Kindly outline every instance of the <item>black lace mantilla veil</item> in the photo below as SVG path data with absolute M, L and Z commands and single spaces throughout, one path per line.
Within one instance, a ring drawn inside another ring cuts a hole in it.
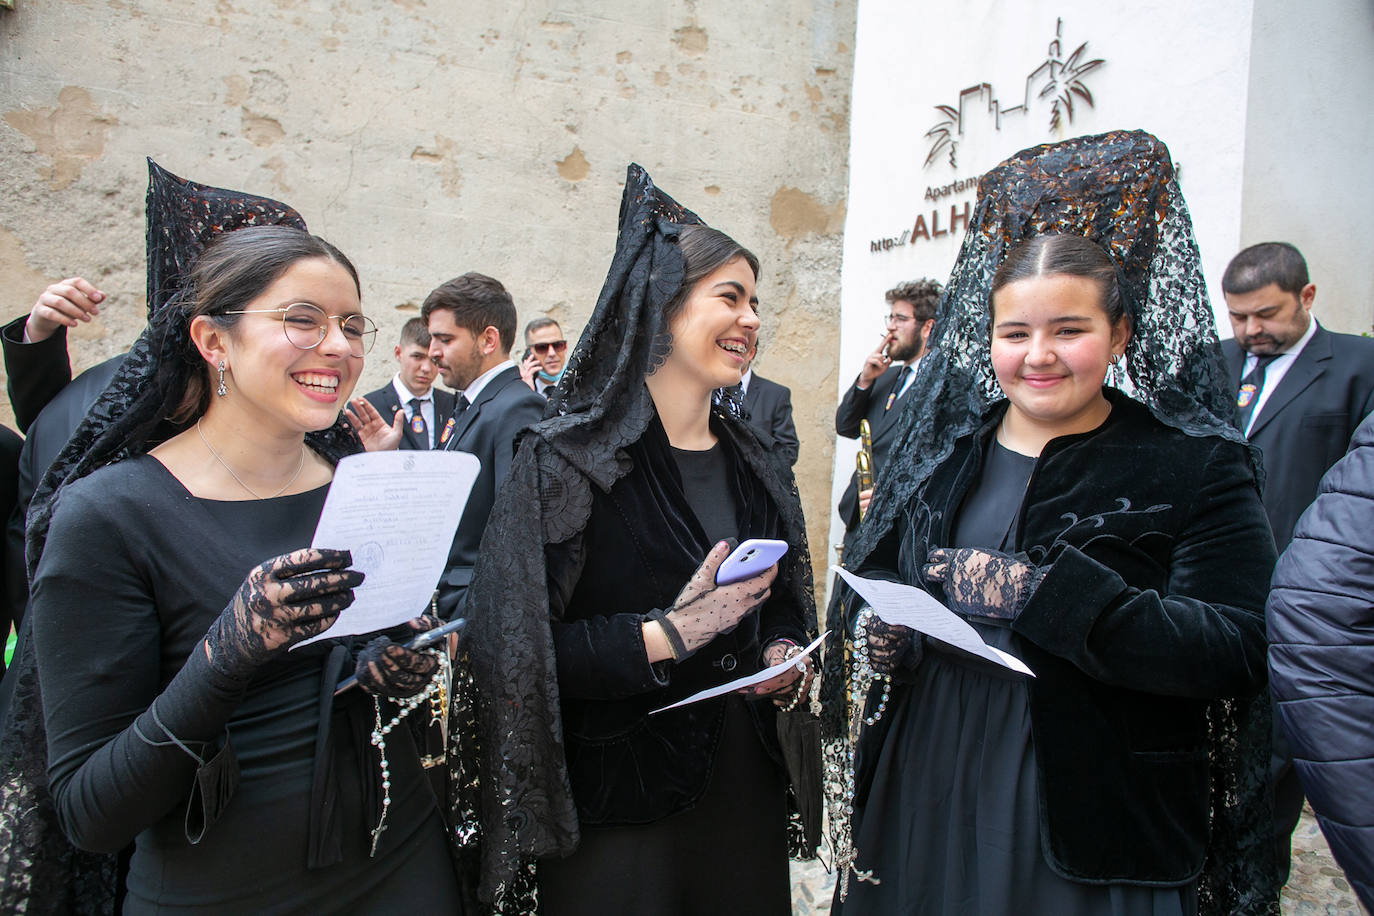
M 546 418 L 526 434 L 488 522 L 467 603 L 473 631 L 467 643 L 477 702 L 473 710 L 471 692 L 455 686 L 454 733 L 475 716 L 486 744 L 477 748 L 478 772 L 456 780 L 452 802 L 460 820 L 480 819 L 480 895 L 504 912 L 528 912 L 536 905 L 531 894 L 533 859 L 570 853 L 579 841 L 578 821 L 564 761 L 558 689 L 546 584 L 544 545 L 566 542 L 588 525 L 593 487 L 607 490 L 632 469 L 624 449 L 642 436 L 656 414 L 644 378 L 666 358 L 671 343 L 661 312 L 683 283 L 684 261 L 675 241 L 682 226 L 702 222 L 657 188 L 642 167 L 630 165 L 622 200 L 615 254 L 597 303 L 546 410 Z M 716 413 L 780 511 L 795 561 L 786 587 L 799 597 L 812 629 L 815 619 L 809 558 L 796 486 L 764 453 L 759 441 L 736 414 L 717 404 Z M 450 754 L 451 759 L 473 759 L 469 754 Z
M 889 460 L 880 471 L 872 503 L 845 557 L 845 566 L 857 568 L 881 540 L 929 474 L 951 453 L 956 440 L 977 429 L 986 410 L 1003 397 L 991 368 L 988 306 L 993 275 L 1008 253 L 1024 239 L 1049 232 L 1085 235 L 1105 248 L 1117 263 L 1133 331 L 1124 359 L 1126 379 L 1117 368 L 1108 380 L 1144 403 L 1158 420 L 1187 434 L 1245 441 L 1231 422 L 1234 406 L 1190 220 L 1166 146 L 1149 133 L 1122 131 L 1039 146 L 1018 153 L 982 177 L 971 222 L 938 308 L 930 346 L 905 405 Z M 1211 843 L 1198 890 L 1201 914 L 1277 913 L 1277 886 L 1268 849 L 1269 807 L 1265 785 L 1269 731 L 1268 692 L 1250 701 L 1217 701 L 1210 706 L 1212 796 Z M 841 869 L 853 862 L 844 778 L 848 766 L 849 721 L 844 694 L 849 675 L 842 652 L 827 653 L 823 692 L 827 795 L 832 844 Z M 1251 449 L 1257 475 L 1261 474 L 1257 453 Z
M 37 565 L 55 505 L 63 487 L 103 466 L 143 453 L 176 432 L 166 421 L 191 374 L 204 369 L 184 356 L 189 319 L 181 304 L 187 270 L 208 241 L 218 234 L 253 225 L 280 224 L 305 229 L 305 222 L 293 208 L 270 199 L 196 183 L 177 177 L 148 159 L 147 223 L 148 323 L 109 384 L 37 486 L 29 509 L 26 548 L 29 576 Z M 32 643 L 26 637 L 7 677 L 13 688 L 0 729 L 0 911 L 11 913 L 113 913 L 116 876 L 115 857 L 82 852 L 71 846 L 62 832 L 46 788 L 46 740 Z M 332 461 L 358 449 L 350 434 L 337 423 L 334 428 L 307 436 L 312 448 Z

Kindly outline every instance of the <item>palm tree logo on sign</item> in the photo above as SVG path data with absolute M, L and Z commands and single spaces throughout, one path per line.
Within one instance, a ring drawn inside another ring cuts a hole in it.
M 942 117 L 924 136 L 931 144 L 923 167 L 929 167 L 943 152 L 951 167 L 957 167 L 958 150 L 968 117 L 979 112 L 992 114 L 997 130 L 1001 130 L 1004 118 L 1028 115 L 1033 103 L 1049 100 L 1049 130 L 1057 133 L 1064 124 L 1073 122 L 1076 103 L 1095 107 L 1094 97 L 1083 79 L 1106 62 L 1102 59 L 1086 59 L 1087 41 L 1080 44 L 1066 59 L 1063 55 L 1063 21 L 1061 17 L 1056 23 L 1055 38 L 1049 43 L 1045 60 L 1026 76 L 1021 104 L 1004 108 L 991 84 L 982 83 L 966 88 L 959 94 L 957 104 L 934 106 Z

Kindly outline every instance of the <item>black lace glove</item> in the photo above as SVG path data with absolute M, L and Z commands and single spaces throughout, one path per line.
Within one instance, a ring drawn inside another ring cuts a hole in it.
M 757 576 L 727 585 L 715 585 L 716 570 L 732 549 L 731 542 L 723 541 L 715 546 L 677 597 L 669 611 L 649 614 L 650 618 L 660 622 L 672 648 L 674 661 L 681 661 L 721 634 L 731 632 L 743 617 L 763 604 L 769 597 L 771 584 L 777 572 L 776 564 Z
M 814 669 L 809 655 L 798 659 L 797 663 L 772 678 L 752 687 L 744 688 L 742 692 L 759 697 L 772 697 L 775 704 L 786 711 L 796 708 L 807 700 L 814 677 Z M 762 663 L 765 668 L 770 668 L 786 660 L 790 651 L 794 655 L 800 654 L 800 648 L 789 640 L 775 640 L 767 645 L 762 654 Z
M 380 635 L 369 642 L 358 656 L 355 673 L 359 685 L 370 694 L 397 699 L 407 698 L 423 690 L 432 678 L 439 665 L 439 660 L 428 650 L 416 651 L 407 648 L 387 635 Z M 427 615 L 408 622 L 409 634 L 402 637 L 405 642 L 417 635 L 442 624 L 437 618 Z
M 1006 621 L 1014 620 L 1028 601 L 1044 573 L 1024 556 L 972 548 L 937 548 L 928 554 L 924 574 L 928 581 L 942 582 L 947 603 L 951 609 L 965 616 L 990 618 Z
M 890 675 L 904 664 L 914 645 L 915 632 L 906 626 L 889 624 L 868 608 L 864 608 L 856 622 L 855 637 L 862 636 L 867 648 L 868 663 L 876 674 Z
M 208 630 L 205 638 L 208 661 L 217 672 L 237 680 L 247 680 L 258 667 L 297 643 L 321 632 L 333 624 L 339 613 L 354 601 L 353 590 L 365 579 L 361 572 L 347 568 L 352 561 L 349 551 L 308 548 L 267 560 L 248 574 L 235 596 Z

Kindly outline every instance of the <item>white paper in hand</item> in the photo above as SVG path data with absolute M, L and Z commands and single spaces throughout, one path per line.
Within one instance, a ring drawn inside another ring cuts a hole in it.
M 762 683 L 784 672 L 789 668 L 797 664 L 816 649 L 828 635 L 829 631 L 825 631 L 799 654 L 770 667 L 719 686 L 701 691 L 677 702 L 653 711 L 650 715 L 709 699 Z
M 469 494 L 481 467 L 477 457 L 462 452 L 401 450 L 352 455 L 339 461 L 312 543 L 314 547 L 350 550 L 354 568 L 366 574 L 365 582 L 355 590 L 355 600 L 327 631 L 297 644 L 294 648 L 322 639 L 372 632 L 401 624 L 426 612 L 433 592 L 445 568 L 450 547 Z
M 941 604 L 923 589 L 899 583 L 864 578 L 834 565 L 833 570 L 862 597 L 880 618 L 889 624 L 905 626 L 947 644 L 1019 673 L 1034 676 L 1033 672 L 1019 659 L 1006 652 L 986 644 L 971 625 Z

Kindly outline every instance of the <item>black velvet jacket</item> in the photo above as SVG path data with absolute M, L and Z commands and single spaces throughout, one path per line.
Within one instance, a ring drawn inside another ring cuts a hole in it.
M 722 725 L 725 699 L 718 698 L 652 716 L 648 713 L 704 689 L 761 669 L 761 648 L 781 636 L 805 644 L 804 603 L 786 590 L 791 577 L 781 568 L 770 599 L 730 633 L 721 635 L 682 663 L 648 663 L 640 629 L 651 609 L 668 609 L 712 546 L 685 497 L 680 476 L 661 425 L 655 419 L 638 442 L 625 449 L 634 468 L 607 491 L 592 487 L 591 519 L 578 536 L 546 548 L 546 567 L 568 771 L 581 825 L 617 825 L 653 822 L 690 806 L 706 789 Z M 727 451 L 740 537 L 786 538 L 778 511 L 731 437 L 741 434 L 713 418 L 713 429 Z M 765 746 L 781 766 L 772 701 L 746 699 Z M 782 563 L 796 562 L 790 553 Z
M 1200 873 L 1209 839 L 1208 699 L 1255 695 L 1266 683 L 1263 607 L 1276 555 L 1245 447 L 1219 438 L 1194 438 L 1156 421 L 1144 406 L 1113 390 L 1104 390 L 1114 407 L 1104 424 L 1092 432 L 1054 439 L 1037 460 L 1021 505 L 1016 547 L 1044 570 L 1044 578 L 1012 626 L 1021 656 L 1037 676 L 1029 682 L 1032 729 L 1040 786 L 1042 847 L 1052 868 L 1072 880 L 1168 885 L 1187 883 Z M 959 441 L 908 506 L 902 518 L 859 572 L 916 583 L 943 600 L 941 584 L 923 581 L 921 566 L 930 548 L 949 545 L 955 515 L 979 474 L 985 446 L 1006 408 L 1003 402 L 980 431 Z

